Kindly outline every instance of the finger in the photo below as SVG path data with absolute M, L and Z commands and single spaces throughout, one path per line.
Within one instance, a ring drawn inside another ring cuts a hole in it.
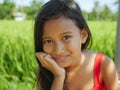
M 47 54 L 43 56 L 44 59 L 49 60 L 53 60 L 51 56 L 48 54 Z
M 51 56 L 51 55 L 41 52 L 37 53 L 36 52 L 37 58 L 38 56 L 40 63 L 41 61 L 42 66 L 49 69 L 50 68 L 52 67 L 50 66 L 54 67 L 58 67 L 58 65 L 55 61 Z
M 36 55 L 39 59 L 44 59 L 42 58 L 46 56 L 46 54 L 45 53 L 41 52 L 37 52 Z
M 57 64 L 52 58 L 50 55 L 43 52 L 39 52 L 37 53 L 36 54 L 36 55 L 43 67 L 48 68 L 49 68 L 54 65 L 57 66 L 54 64 Z
M 41 52 L 37 53 L 36 52 L 37 57 L 40 57 L 41 59 L 52 60 L 52 57 L 48 54 Z
M 44 58 L 42 58 L 46 55 L 45 54 L 38 52 L 40 53 L 36 53 L 36 56 L 44 68 L 46 64 L 45 65 L 46 62 Z
M 49 55 L 44 56 L 44 58 L 46 62 L 47 65 L 51 67 L 51 66 L 55 67 L 59 66 L 58 65 L 52 57 L 48 54 Z

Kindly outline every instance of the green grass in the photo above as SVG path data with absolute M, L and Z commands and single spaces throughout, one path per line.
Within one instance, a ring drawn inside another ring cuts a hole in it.
M 35 75 L 37 68 L 37 64 L 34 55 L 33 37 L 33 22 L 31 21 L 18 22 L 12 21 L 0 21 L 0 81 L 1 83 L 4 82 L 3 84 L 0 84 L 0 90 L 20 90 L 19 87 L 22 90 L 23 87 L 27 89 L 26 90 L 30 89 L 31 90 L 32 87 L 36 81 L 36 75 Z M 22 86 L 22 89 L 21 87 L 19 86 Z
M 93 22 L 88 22 L 90 28 L 92 33 L 93 39 L 93 43 L 91 49 L 97 51 L 97 52 L 101 52 L 105 54 L 114 60 L 115 58 L 115 53 L 116 39 L 116 24 L 117 24 L 116 22 L 104 21 L 97 22 L 93 21 L 95 22 L 91 21 Z
M 0 21 L 0 90 L 36 90 L 36 75 L 35 75 L 37 71 L 37 63 L 34 55 L 33 34 L 33 28 L 34 22 L 32 21 L 19 21 L 21 22 L 13 21 Z M 116 29 L 116 22 L 104 21 L 97 22 L 93 21 L 89 21 L 88 24 L 91 30 L 93 38 L 93 43 L 91 49 L 97 51 L 97 52 L 101 52 L 112 58 L 113 60 L 115 59 L 114 55 L 115 51 L 115 47 Z

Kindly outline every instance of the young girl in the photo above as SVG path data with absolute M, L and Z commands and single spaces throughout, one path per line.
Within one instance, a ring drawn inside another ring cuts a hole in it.
M 90 42 L 91 44 L 91 34 L 89 29 L 81 13 L 81 11 L 78 5 L 72 0 L 50 0 L 44 5 L 43 6 L 38 14 L 36 19 L 35 22 L 34 36 L 35 42 L 35 49 L 36 55 L 39 65 L 38 80 L 38 84 L 39 90 L 118 90 L 118 76 L 113 61 L 108 57 L 101 53 L 97 53 L 93 51 L 89 50 L 86 49 L 89 44 Z

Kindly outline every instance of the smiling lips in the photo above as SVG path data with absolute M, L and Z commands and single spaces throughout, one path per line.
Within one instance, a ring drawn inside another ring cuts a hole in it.
M 60 56 L 54 59 L 57 61 L 62 61 L 67 60 L 65 59 L 69 56 Z

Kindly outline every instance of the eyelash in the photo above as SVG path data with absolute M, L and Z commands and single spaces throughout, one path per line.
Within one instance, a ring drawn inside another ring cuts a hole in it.
M 52 40 L 45 40 L 44 39 L 43 44 L 48 44 L 52 43 Z
M 62 39 L 64 40 L 68 40 L 72 37 L 69 35 L 64 36 Z
M 49 40 L 45 40 L 44 39 L 43 44 L 49 44 L 53 43 L 53 41 L 48 39 Z M 73 36 L 67 35 L 65 36 L 63 36 L 62 40 L 68 40 Z

